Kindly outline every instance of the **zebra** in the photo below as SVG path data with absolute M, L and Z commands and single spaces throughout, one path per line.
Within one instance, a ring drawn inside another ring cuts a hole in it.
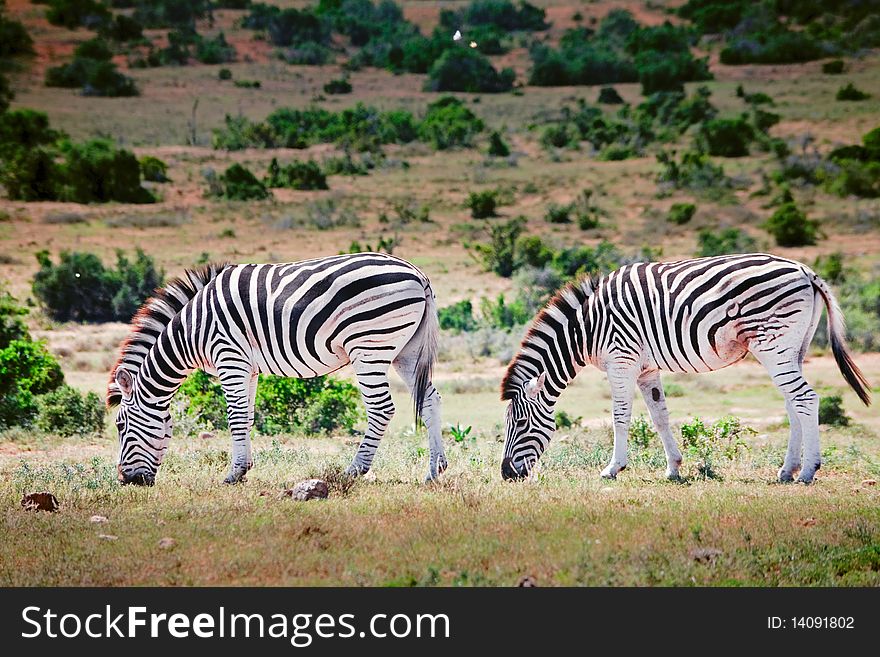
M 415 409 L 427 428 L 429 451 L 428 479 L 435 479 L 447 466 L 441 436 L 440 397 L 431 380 L 439 330 L 435 300 L 428 277 L 412 264 L 386 253 L 357 253 L 284 264 L 220 264 L 189 270 L 155 293 L 136 314 L 109 380 L 107 400 L 109 406 L 119 405 L 116 421 L 119 436 L 118 477 L 121 482 L 152 486 L 172 434 L 170 400 L 190 372 L 199 369 L 218 376 L 227 404 L 232 441 L 231 467 L 225 483 L 239 483 L 253 464 L 251 441 L 257 383 L 260 372 L 304 379 L 324 375 L 351 363 L 367 414 L 367 429 L 347 472 L 355 476 L 367 473 L 395 410 L 387 375 L 392 364 L 413 393 Z
M 660 372 L 701 373 L 725 368 L 751 354 L 764 366 L 784 398 L 791 427 L 788 448 L 777 479 L 789 483 L 800 469 L 799 482 L 810 483 L 821 464 L 818 423 L 819 398 L 803 376 L 803 360 L 820 321 L 823 305 L 827 309 L 829 342 L 841 374 L 865 405 L 871 404 L 867 382 L 846 348 L 844 316 L 828 285 L 805 264 L 767 254 L 740 254 L 663 263 L 643 263 L 624 266 L 601 279 L 586 278 L 564 286 L 538 314 L 507 370 L 501 386 L 501 399 L 508 402 L 501 472 L 504 479 L 526 478 L 549 443 L 555 428 L 554 408 L 560 394 L 588 363 L 607 373 L 613 402 L 614 453 L 600 476 L 613 480 L 627 465 L 627 444 L 633 393 L 638 386 L 665 450 L 668 479 L 678 479 L 682 456 L 670 429 L 667 406 L 660 378 Z

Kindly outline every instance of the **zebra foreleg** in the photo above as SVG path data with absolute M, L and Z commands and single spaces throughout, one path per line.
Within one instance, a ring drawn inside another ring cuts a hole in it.
M 230 471 L 224 481 L 228 484 L 241 482 L 247 472 L 253 465 L 252 451 L 250 435 L 254 414 L 254 403 L 257 379 L 252 373 L 245 376 L 238 374 L 232 375 L 220 376 L 221 384 L 227 404 L 227 411 L 229 427 L 232 435 L 232 455 Z
M 367 429 L 353 460 L 346 472 L 350 475 L 357 476 L 366 474 L 370 469 L 378 446 L 394 414 L 395 409 L 391 396 L 387 373 L 390 362 L 379 358 L 363 357 L 352 363 L 355 371 L 367 415 Z
M 679 471 L 682 461 L 682 455 L 670 428 L 668 410 L 659 372 L 654 371 L 642 375 L 638 381 L 638 385 L 647 406 L 654 425 L 662 441 L 667 461 L 666 478 L 672 480 L 679 480 Z
M 634 368 L 608 367 L 607 374 L 611 389 L 613 408 L 612 412 L 613 418 L 614 444 L 613 452 L 610 462 L 602 472 L 601 477 L 608 479 L 615 479 L 618 473 L 626 468 L 628 463 L 628 437 L 632 407 L 632 400 L 637 374 Z

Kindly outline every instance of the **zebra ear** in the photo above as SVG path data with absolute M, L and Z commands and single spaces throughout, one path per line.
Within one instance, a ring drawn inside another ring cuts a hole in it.
M 133 379 L 130 372 L 126 369 L 120 368 L 115 375 L 115 381 L 124 398 L 128 399 L 131 395 L 133 388 Z
M 527 382 L 524 387 L 525 393 L 529 399 L 536 399 L 539 393 L 543 390 L 546 378 L 546 372 L 542 372 L 538 377 L 533 378 Z

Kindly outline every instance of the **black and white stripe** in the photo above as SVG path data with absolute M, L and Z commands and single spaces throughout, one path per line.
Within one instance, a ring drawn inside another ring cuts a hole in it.
M 219 265 L 186 272 L 150 299 L 134 319 L 132 332 L 112 373 L 107 403 L 120 405 L 117 421 L 120 435 L 119 473 L 122 481 L 152 482 L 171 435 L 169 404 L 184 378 L 196 368 L 218 375 L 227 403 L 232 442 L 232 467 L 226 482 L 239 481 L 253 464 L 250 440 L 258 373 L 304 378 L 322 376 L 352 364 L 367 412 L 368 428 L 350 467 L 351 474 L 366 474 L 394 411 L 387 374 L 392 364 L 412 390 L 417 410 L 428 429 L 430 456 L 429 478 L 436 477 L 446 466 L 441 439 L 439 394 L 430 382 L 438 335 L 435 301 L 428 278 L 412 264 L 386 254 L 359 253 L 286 264 Z
M 560 394 L 583 367 L 590 363 L 607 373 L 613 399 L 614 453 L 602 476 L 614 478 L 627 464 L 627 441 L 634 388 L 640 388 L 667 455 L 667 476 L 677 478 L 681 455 L 669 426 L 668 412 L 660 378 L 660 371 L 698 373 L 717 370 L 737 362 L 750 352 L 762 363 L 785 398 L 792 429 L 787 454 L 778 478 L 787 482 L 800 469 L 799 481 L 810 482 L 820 465 L 818 425 L 818 396 L 803 377 L 802 362 L 818 325 L 823 306 L 827 308 L 830 344 L 842 374 L 866 405 L 870 403 L 867 383 L 846 348 L 844 318 L 830 289 L 810 268 L 797 262 L 765 254 L 743 254 L 664 263 L 644 263 L 622 267 L 600 281 L 584 280 L 564 287 L 539 314 L 510 365 L 502 385 L 502 399 L 509 400 L 502 473 L 505 478 L 525 477 L 546 448 L 554 429 L 554 406 Z

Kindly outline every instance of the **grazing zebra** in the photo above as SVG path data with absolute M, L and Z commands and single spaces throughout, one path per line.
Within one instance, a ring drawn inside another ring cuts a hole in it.
M 122 483 L 152 484 L 171 437 L 170 400 L 188 374 L 197 368 L 218 376 L 227 403 L 232 442 L 231 470 L 225 482 L 238 482 L 253 465 L 250 435 L 259 372 L 305 379 L 325 375 L 351 363 L 367 412 L 367 430 L 348 471 L 356 476 L 367 472 L 394 411 L 387 374 L 392 364 L 412 391 L 416 410 L 427 427 L 430 459 L 428 479 L 436 478 L 447 466 L 441 438 L 440 397 L 430 380 L 437 344 L 438 328 L 435 301 L 428 278 L 412 264 L 386 254 L 358 253 L 285 264 L 214 265 L 189 271 L 157 292 L 136 315 L 110 379 L 107 404 L 120 406 L 116 420 L 120 441 L 118 472 Z
M 698 373 L 725 368 L 751 353 L 765 368 L 784 397 L 791 427 L 787 452 L 778 479 L 790 482 L 800 468 L 799 482 L 810 483 L 820 465 L 818 418 L 819 398 L 803 377 L 802 362 L 820 320 L 823 304 L 828 310 L 828 332 L 832 351 L 843 377 L 867 406 L 870 402 L 867 382 L 845 347 L 845 321 L 830 288 L 809 268 L 797 262 L 765 254 L 744 254 L 662 263 L 636 264 L 622 267 L 597 282 L 587 279 L 565 286 L 538 315 L 509 366 L 501 387 L 502 399 L 508 401 L 502 475 L 506 480 L 526 477 L 547 446 L 555 428 L 554 407 L 560 394 L 584 366 L 591 364 L 606 372 L 612 393 L 614 445 L 612 457 L 601 477 L 613 478 L 627 466 L 627 443 L 634 387 L 641 391 L 666 453 L 668 478 L 677 478 L 682 456 L 670 429 L 667 407 L 660 379 L 660 371 Z

